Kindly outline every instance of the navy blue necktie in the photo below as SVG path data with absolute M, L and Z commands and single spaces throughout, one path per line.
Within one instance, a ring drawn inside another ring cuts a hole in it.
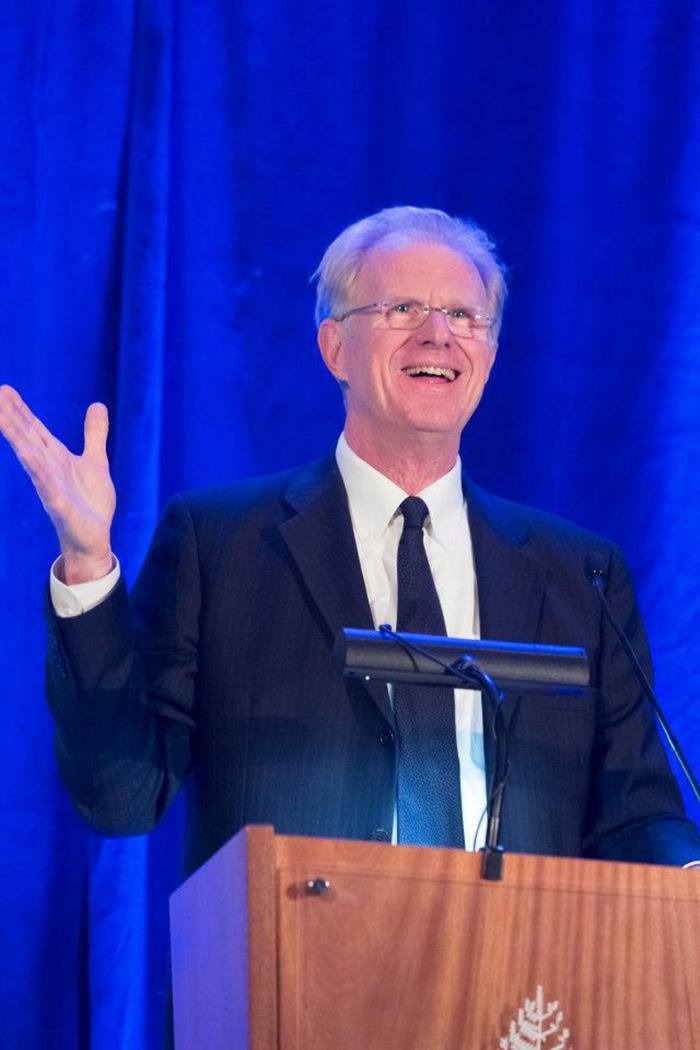
M 464 838 L 460 788 L 459 763 L 456 740 L 454 694 L 451 688 L 415 686 L 397 682 L 394 692 L 394 707 L 398 744 L 398 773 L 397 790 L 398 842 L 407 844 L 464 848 Z M 424 547 L 423 526 L 429 509 L 419 497 L 410 496 L 399 506 L 405 521 L 398 549 L 397 566 L 398 592 L 397 631 L 402 632 L 445 635 L 445 625 L 441 607 Z

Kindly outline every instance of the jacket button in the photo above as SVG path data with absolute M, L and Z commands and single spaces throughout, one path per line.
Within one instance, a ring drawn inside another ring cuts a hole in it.
M 390 727 L 383 727 L 378 736 L 378 740 L 381 746 L 389 748 L 395 744 L 395 733 Z
M 385 842 L 389 842 L 390 836 L 388 832 L 384 829 L 380 828 L 375 828 L 372 832 L 370 836 L 370 840 L 374 841 Z

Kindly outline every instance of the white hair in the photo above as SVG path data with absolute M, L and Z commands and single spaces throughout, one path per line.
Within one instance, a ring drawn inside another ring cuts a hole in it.
M 453 217 L 438 209 L 401 206 L 384 209 L 345 228 L 327 249 L 311 280 L 317 280 L 316 322 L 318 326 L 326 318 L 337 318 L 350 308 L 352 287 L 367 253 L 386 238 L 404 240 L 408 243 L 419 242 L 443 244 L 471 262 L 477 269 L 485 287 L 489 308 L 494 318 L 493 335 L 497 339 L 507 292 L 504 267 L 495 253 L 495 245 L 487 233 L 470 220 Z

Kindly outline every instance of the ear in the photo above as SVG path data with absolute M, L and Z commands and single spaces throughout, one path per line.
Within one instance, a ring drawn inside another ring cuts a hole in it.
M 320 351 L 326 366 L 337 381 L 342 382 L 347 379 L 344 363 L 344 348 L 342 336 L 342 323 L 330 318 L 323 320 L 318 330 L 317 339 Z

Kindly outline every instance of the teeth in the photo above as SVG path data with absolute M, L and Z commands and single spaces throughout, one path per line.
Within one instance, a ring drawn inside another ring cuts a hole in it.
M 456 378 L 456 373 L 453 369 L 436 366 L 424 365 L 426 366 L 414 366 L 403 369 L 404 373 L 410 376 L 425 375 L 443 376 L 450 382 Z

